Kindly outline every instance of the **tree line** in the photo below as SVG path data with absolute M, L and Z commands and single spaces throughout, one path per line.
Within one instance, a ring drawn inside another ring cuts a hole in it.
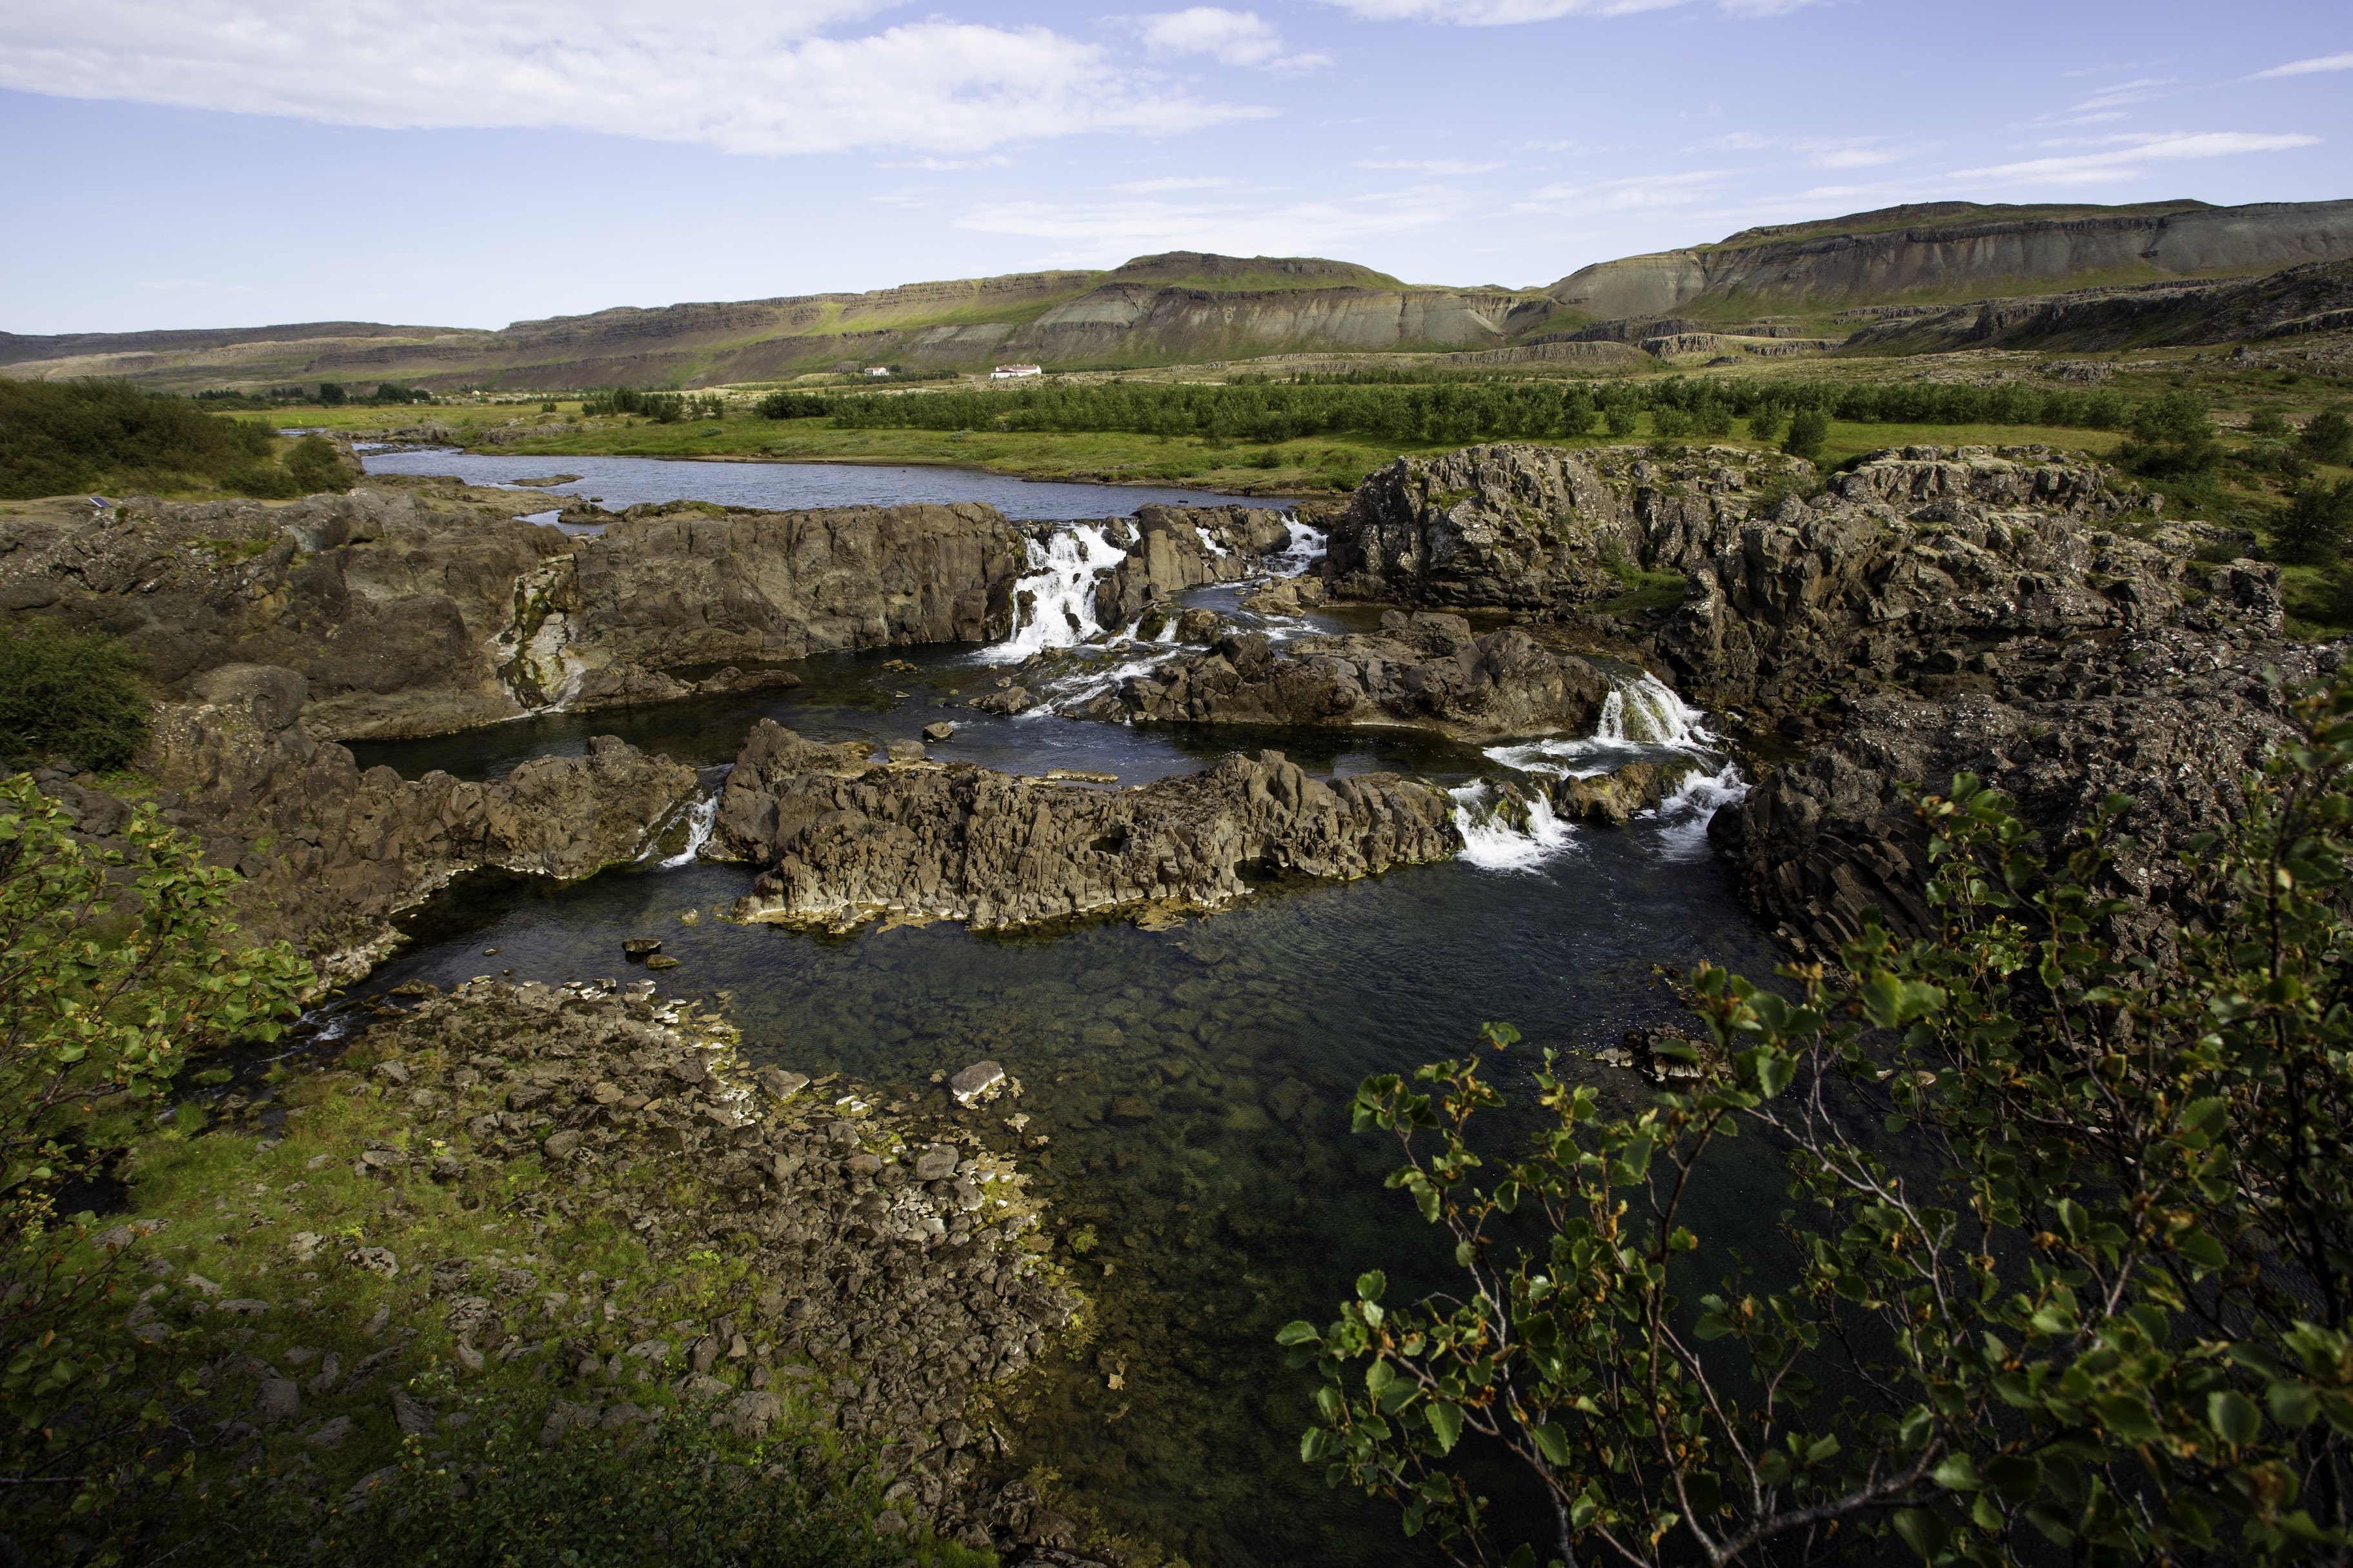
M 1269 442 L 1343 434 L 1409 444 L 1632 436 L 1645 413 L 1660 436 L 1722 438 L 1742 419 L 1754 438 L 1774 440 L 1800 414 L 1857 423 L 2033 425 L 2108 430 L 2128 426 L 2136 405 L 2116 392 L 2048 389 L 2011 382 L 1989 386 L 1907 384 L 1862 385 L 1791 380 L 1728 384 L 1679 377 L 1592 386 L 1535 380 L 1386 384 L 1302 376 L 1284 382 L 1254 379 L 1228 384 L 1113 383 L 933 393 L 917 395 L 777 392 L 755 404 L 756 414 L 769 419 L 828 418 L 838 427 L 1067 433 L 1112 432 Z

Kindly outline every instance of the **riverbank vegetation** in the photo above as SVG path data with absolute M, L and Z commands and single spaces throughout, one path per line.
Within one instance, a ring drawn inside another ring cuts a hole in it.
M 196 401 L 149 395 L 123 381 L 40 382 L 0 379 L 0 499 L 26 499 L 85 491 L 178 495 L 211 491 L 260 498 L 287 498 L 326 489 L 346 488 L 356 473 L 322 437 L 283 440 L 270 423 L 209 413 Z
M 151 702 L 142 662 L 117 640 L 100 632 L 76 633 L 44 616 L 16 616 L 0 625 L 0 765 L 14 770 L 63 760 L 101 774 L 126 765 L 145 738 Z
M 1909 941 L 1871 922 L 1833 963 L 1786 966 L 1771 988 L 1703 966 L 1689 997 L 1705 1029 L 1665 1053 L 1696 1076 L 1637 1116 L 1612 1119 L 1546 1063 L 1533 1078 L 1546 1131 L 1514 1154 L 1476 1147 L 1472 1126 L 1503 1101 L 1481 1053 L 1363 1083 L 1355 1122 L 1395 1136 L 1406 1159 L 1390 1182 L 1459 1244 L 1451 1293 L 1397 1301 L 1375 1271 L 1327 1327 L 1294 1322 L 1280 1336 L 1325 1383 L 1301 1454 L 1340 1483 L 1384 1495 L 1459 1561 L 1767 1562 L 2329 1562 L 2353 1547 L 2353 1016 L 2339 961 L 2353 931 L 2353 685 L 2302 699 L 2299 742 L 2277 750 L 2225 827 L 2188 845 L 2179 923 L 2158 929 L 2121 891 L 2116 859 L 2134 801 L 2111 796 L 2088 837 L 2046 863 L 2002 801 L 1964 776 L 1919 807 L 1936 868 L 1928 900 L 1942 929 Z M 1787 1151 L 1789 1184 L 1777 1230 L 1707 1235 L 1694 1205 L 1726 1140 L 1746 1130 Z M 1534 1542 L 1498 1541 L 1475 1460 L 1515 1463 L 1556 1523 Z
M 545 1158 L 485 1162 L 454 1126 L 431 1138 L 402 1064 L 367 1038 L 287 1052 L 286 1032 L 317 980 L 288 948 L 247 944 L 227 913 L 238 881 L 141 805 L 103 853 L 77 841 L 75 821 L 22 775 L 0 786 L 0 1560 L 43 1564 L 416 1561 L 463 1566 L 585 1560 L 619 1564 L 978 1565 L 983 1556 L 896 1528 L 863 1448 L 788 1394 L 757 1423 L 715 1421 L 663 1377 L 644 1376 L 602 1422 L 544 1423 L 562 1345 L 647 1355 L 656 1318 L 706 1315 L 743 1268 L 728 1237 L 657 1252 L 615 1201 L 575 1205 L 575 1181 Z M 705 1202 L 691 1176 L 665 1161 L 642 1161 L 628 1184 L 651 1205 Z M 559 1316 L 569 1336 L 526 1343 L 497 1324 Z

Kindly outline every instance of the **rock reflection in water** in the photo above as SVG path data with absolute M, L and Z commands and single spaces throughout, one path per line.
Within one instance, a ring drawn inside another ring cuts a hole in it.
M 1024 1099 L 965 1114 L 1038 1173 L 1060 1233 L 1091 1228 L 1098 1242 L 1080 1261 L 1099 1328 L 1082 1363 L 1054 1364 L 1021 1426 L 1022 1460 L 1051 1468 L 1109 1523 L 1207 1564 L 1422 1563 L 1429 1555 L 1398 1534 L 1393 1510 L 1325 1485 L 1295 1457 L 1311 1387 L 1283 1367 L 1271 1335 L 1292 1317 L 1325 1318 L 1362 1268 L 1384 1265 L 1405 1289 L 1432 1237 L 1381 1184 L 1392 1149 L 1348 1132 L 1345 1105 L 1358 1079 L 1461 1048 L 1482 1019 L 1515 1021 L 1532 1047 L 1504 1063 L 1504 1081 L 1521 1083 L 1536 1047 L 1612 1046 L 1628 1026 L 1673 1016 L 1649 969 L 1711 957 L 1763 975 L 1772 962 L 1715 864 L 1669 863 L 1654 829 L 1579 830 L 1577 852 L 1525 876 L 1493 875 L 1458 861 L 1345 885 L 1270 889 L 1241 909 L 1157 933 L 1110 923 L 984 940 L 945 924 L 827 940 L 711 919 L 745 883 L 741 867 L 615 872 L 566 889 L 477 881 L 435 905 L 417 926 L 418 943 L 371 984 L 425 978 L 444 984 L 481 971 L 487 946 L 521 977 L 557 980 L 621 973 L 623 936 L 649 931 L 681 962 L 662 987 L 723 1000 L 756 1058 L 813 1073 L 837 1069 L 909 1104 L 947 1105 L 932 1075 L 994 1057 L 1025 1083 Z

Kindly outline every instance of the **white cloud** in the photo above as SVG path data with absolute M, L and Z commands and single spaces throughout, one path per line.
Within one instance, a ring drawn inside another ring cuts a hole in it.
M 1000 27 L 932 19 L 846 38 L 821 32 L 881 10 L 881 0 L 707 0 L 670 8 L 633 0 L 15 0 L 0 9 L 0 86 L 54 96 L 128 100 L 381 128 L 559 128 L 705 144 L 741 153 L 789 153 L 882 145 L 957 153 L 1033 137 L 1109 131 L 1171 132 L 1269 111 L 1204 101 L 1114 64 L 1101 49 L 1039 27 Z
M 1671 8 L 1685 4 L 1690 0 L 1324 0 L 1369 21 L 1415 20 L 1470 26 L 1507 26 L 1554 20 L 1574 16 L 1609 17 Z M 1726 16 L 1746 19 L 1775 17 L 1831 0 L 1717 0 L 1717 9 Z
M 1181 11 L 1147 15 L 1135 19 L 1146 47 L 1159 55 L 1204 54 L 1229 66 L 1280 70 L 1303 70 L 1330 64 L 1329 57 L 1318 54 L 1287 54 L 1278 30 L 1252 12 L 1238 12 L 1213 6 L 1193 6 Z
M 1401 171 L 1446 175 L 1457 175 L 1490 172 L 1504 166 L 1497 162 L 1474 163 L 1456 160 L 1432 159 L 1390 161 L 1361 160 L 1356 163 L 1356 167 L 1373 170 Z
M 1673 7 L 1686 0 L 1326 0 L 1367 20 L 1385 21 L 1414 20 L 1477 26 L 1514 25 L 1552 20 L 1570 16 L 1612 16 Z
M 2254 73 L 2255 79 L 2278 78 L 2353 69 L 2353 51 L 2336 55 L 2306 58 Z
M 1039 266 L 1102 265 L 1104 259 L 1176 250 L 1195 250 L 1230 255 L 1341 254 L 1356 240 L 1440 226 L 1461 219 L 1468 205 L 1461 194 L 1441 188 L 1419 188 L 1335 202 L 1190 204 L 1144 200 L 1078 205 L 1022 201 L 976 205 L 955 220 L 957 228 L 1060 242 L 1061 247 L 1040 258 Z
M 1836 169 L 1871 167 L 1894 162 L 1913 150 L 1885 146 L 1878 137 L 1838 138 L 1780 136 L 1737 131 L 1704 144 L 1732 151 L 1781 151 L 1799 153 L 1817 167 Z
M 1724 170 L 1699 170 L 1671 174 L 1632 176 L 1589 184 L 1556 184 L 1538 188 L 1511 208 L 1514 212 L 1577 214 L 1687 206 L 1713 200 L 1732 172 Z
M 1233 183 L 1229 179 L 1218 176 L 1168 176 L 1119 184 L 1115 188 L 1127 194 L 1150 195 L 1177 191 L 1221 188 Z
M 2155 163 L 2294 149 L 2318 144 L 2319 138 L 2299 133 L 2272 134 L 2235 132 L 2178 133 L 2114 138 L 2095 151 L 1958 171 L 1956 178 L 2038 182 L 2064 184 L 2084 184 L 2104 183 L 2136 175 Z
M 2174 85 L 2177 78 L 2142 78 L 2101 89 L 2073 107 L 2078 111 L 2090 111 L 2113 109 L 2124 105 L 2143 101 L 2158 96 L 2159 89 Z

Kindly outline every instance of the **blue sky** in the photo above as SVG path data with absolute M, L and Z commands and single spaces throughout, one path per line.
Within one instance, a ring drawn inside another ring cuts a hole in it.
M 47 332 L 352 319 L 473 326 L 628 304 L 755 298 L 1055 267 L 1103 267 L 1166 248 L 1342 257 L 1422 283 L 1541 285 L 1597 259 L 1710 240 L 1746 226 L 1929 199 L 2126 202 L 2189 195 L 2219 203 L 2353 197 L 2353 8 L 2345 5 L 1795 0 L 1321 0 L 1191 7 L 945 0 L 945 9 L 849 0 L 9 0 L 0 16 L 0 191 L 14 240 L 0 252 L 0 331 Z

